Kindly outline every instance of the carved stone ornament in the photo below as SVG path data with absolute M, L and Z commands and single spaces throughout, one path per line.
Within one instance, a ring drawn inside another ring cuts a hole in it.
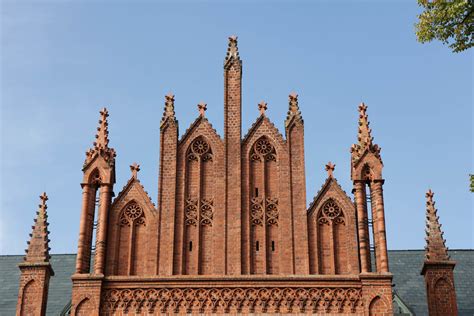
M 298 287 L 290 288 L 286 287 L 278 288 L 252 287 L 248 288 L 144 288 L 108 289 L 104 291 L 102 299 L 104 303 L 104 313 L 142 313 L 146 314 L 163 313 L 169 314 L 176 313 L 276 313 L 357 313 L 363 312 L 363 303 L 361 299 L 361 289 L 355 288 L 308 288 Z
M 267 226 L 278 225 L 279 218 L 278 199 L 274 198 L 266 198 L 264 203 L 263 199 L 259 197 L 255 197 L 251 199 L 251 209 L 250 216 L 251 216 L 250 220 L 252 225 L 257 226 L 255 225 L 262 226 L 265 220 Z
M 191 199 L 187 199 L 186 201 L 185 214 L 185 223 L 188 227 L 190 225 L 195 226 L 197 225 L 198 217 L 198 204 L 197 200 Z
M 341 209 L 338 205 L 333 199 L 330 199 L 326 202 L 325 202 L 321 210 L 320 214 L 318 218 L 318 223 L 321 224 L 341 224 L 345 223 L 345 221 L 343 213 Z
M 208 161 L 212 161 L 213 159 L 212 151 L 210 146 L 207 141 L 200 137 L 195 140 L 191 143 L 190 148 L 188 151 L 187 158 L 188 161 L 198 161 L 198 159 L 205 162 Z
M 201 201 L 201 208 L 200 206 L 201 212 L 201 217 L 200 221 L 202 226 L 212 226 L 214 211 L 213 200 L 203 199 Z
M 251 161 L 272 161 L 276 162 L 276 152 L 274 147 L 268 139 L 264 137 L 263 137 L 258 140 L 257 140 L 252 149 L 250 157 L 251 157 Z
M 273 198 L 267 198 L 266 201 L 266 220 L 267 226 L 271 226 L 274 225 L 278 226 L 279 217 L 278 200 L 279 199 Z
M 251 221 L 252 225 L 257 225 L 262 226 L 263 224 L 264 211 L 263 206 L 263 199 L 258 197 L 254 197 L 251 201 Z
M 128 205 L 127 205 L 125 209 L 122 213 L 120 218 L 120 222 L 121 226 L 125 226 L 138 225 L 145 225 L 145 218 L 143 210 L 137 203 L 132 203 Z

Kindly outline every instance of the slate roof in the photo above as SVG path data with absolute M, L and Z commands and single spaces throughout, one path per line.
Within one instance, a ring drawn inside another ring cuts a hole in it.
M 65 306 L 69 301 L 71 297 L 72 285 L 71 276 L 75 270 L 75 266 L 76 254 L 52 254 L 50 261 L 56 275 L 51 277 L 48 296 L 47 311 L 46 315 L 59 315 Z M 0 316 L 15 315 L 18 291 L 20 272 L 17 264 L 23 261 L 23 255 L 8 255 L 4 256 L 0 256 Z
M 390 250 L 389 255 L 390 270 L 394 275 L 393 283 L 395 284 L 394 289 L 406 305 L 417 315 L 428 315 L 424 279 L 420 273 L 424 258 L 424 250 Z M 51 277 L 47 310 L 47 315 L 59 315 L 70 299 L 72 282 L 70 278 L 74 271 L 76 254 L 57 254 L 52 256 L 51 263 L 56 275 Z M 454 272 L 458 306 L 460 316 L 474 315 L 474 250 L 449 250 L 450 257 L 457 262 Z M 24 258 L 20 255 L 0 256 L 0 315 L 15 315 L 20 271 L 17 266 Z

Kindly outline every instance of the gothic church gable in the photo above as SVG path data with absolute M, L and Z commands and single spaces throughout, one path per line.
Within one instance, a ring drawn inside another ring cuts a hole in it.
M 138 179 L 133 176 L 132 177 L 122 191 L 113 202 L 109 215 L 108 248 L 107 273 L 114 275 L 151 275 L 155 273 L 154 268 L 156 266 L 157 242 L 156 232 L 158 229 L 158 213 L 150 198 Z
M 357 272 L 359 268 L 358 264 L 356 219 L 355 208 L 351 200 L 342 189 L 335 178 L 330 174 L 330 175 L 310 206 L 308 210 L 308 224 L 310 255 L 310 269 L 312 273 L 329 274 L 348 274 Z

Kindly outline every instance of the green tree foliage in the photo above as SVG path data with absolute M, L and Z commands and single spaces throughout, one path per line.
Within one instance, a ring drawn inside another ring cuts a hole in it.
M 422 43 L 429 42 L 435 39 L 439 40 L 449 45 L 453 52 L 460 52 L 474 46 L 474 0 L 418 0 L 418 4 L 425 9 L 419 16 L 419 21 L 416 25 L 416 33 L 418 41 Z

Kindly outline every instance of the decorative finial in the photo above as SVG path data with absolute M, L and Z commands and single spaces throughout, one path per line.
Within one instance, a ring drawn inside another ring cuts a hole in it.
M 48 196 L 47 196 L 46 192 L 44 192 L 40 195 L 41 203 L 40 207 L 44 207 L 47 208 L 46 201 L 48 200 Z
M 233 35 L 228 38 L 229 40 L 228 46 L 227 53 L 224 63 L 224 66 L 226 66 L 232 61 L 240 61 L 237 44 L 237 36 Z
M 435 207 L 435 202 L 433 199 L 434 195 L 433 191 L 429 189 L 426 194 L 426 238 L 425 256 L 426 260 L 439 261 L 446 261 L 450 259 L 448 254 L 447 249 L 441 228 L 442 225 L 439 222 L 439 218 L 437 215 L 437 210 Z
M 329 178 L 333 178 L 334 177 L 333 174 L 336 165 L 331 162 L 328 162 L 328 164 L 326 164 L 325 169 L 327 171 L 328 175 Z
M 47 220 L 47 206 L 46 202 L 48 198 L 47 194 L 44 192 L 39 196 L 41 201 L 39 206 L 32 230 L 30 241 L 28 241 L 28 248 L 26 251 L 25 261 L 29 263 L 40 263 L 49 262 L 50 257 L 49 252 L 49 233 L 48 228 L 49 224 Z
M 265 115 L 265 111 L 267 110 L 267 103 L 263 101 L 262 101 L 258 104 L 258 108 L 259 110 L 261 115 Z
M 138 175 L 138 173 L 140 170 L 140 165 L 135 162 L 131 165 L 130 164 L 130 169 L 132 173 L 132 177 L 135 179 L 137 179 Z
M 174 104 L 175 98 L 174 93 L 173 95 L 170 91 L 165 97 L 165 105 L 163 114 L 161 122 L 161 127 L 166 122 L 169 117 L 175 121 L 176 121 L 175 116 Z
M 302 123 L 303 123 L 303 121 L 301 113 L 298 104 L 298 94 L 295 92 L 291 92 L 289 95 L 289 108 L 285 122 L 285 126 L 288 127 L 290 123 L 294 121 L 294 118 Z
M 207 109 L 207 104 L 201 101 L 197 106 L 199 111 L 200 116 L 204 117 L 205 116 L 205 112 Z
M 434 192 L 430 189 L 429 189 L 426 194 L 426 196 L 427 200 L 434 204 L 433 200 L 434 194 Z
M 107 117 L 109 116 L 108 111 L 105 107 L 100 111 L 100 116 L 99 125 L 97 129 L 96 140 L 94 144 L 95 149 L 103 149 L 108 148 L 109 139 L 108 138 L 108 122 Z

